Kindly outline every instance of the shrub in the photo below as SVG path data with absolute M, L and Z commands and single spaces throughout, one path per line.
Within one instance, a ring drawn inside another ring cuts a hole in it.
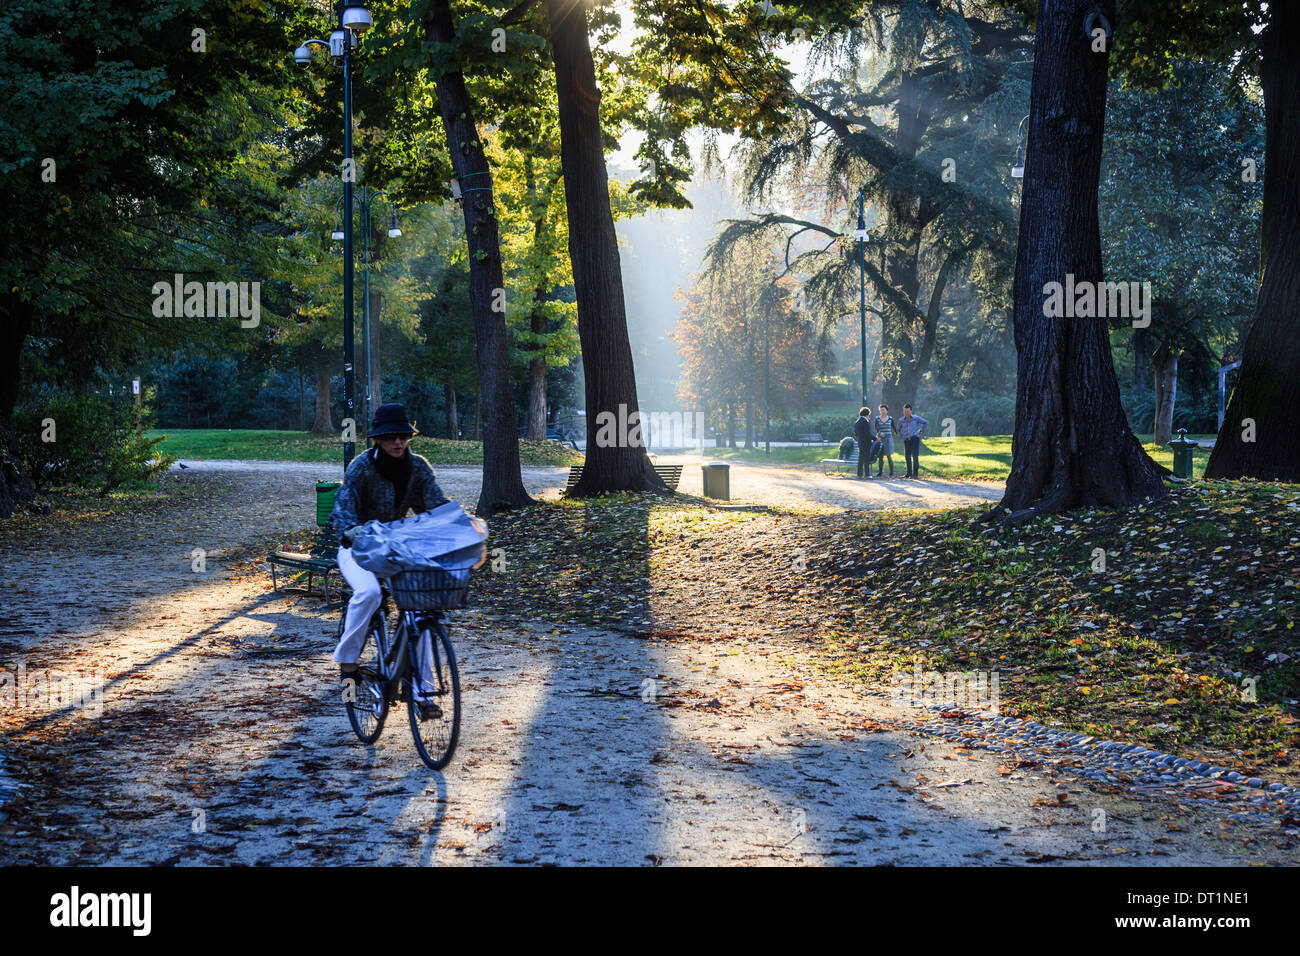
M 961 398 L 941 399 L 935 407 L 918 408 L 918 413 L 923 415 L 931 424 L 927 433 L 937 435 L 942 432 L 942 421 L 949 418 L 953 420 L 956 436 L 982 436 L 1011 434 L 1014 428 L 1015 400 L 1013 396 L 986 394 L 972 394 Z
M 43 389 L 15 411 L 14 421 L 19 456 L 37 491 L 63 485 L 97 488 L 100 497 L 123 485 L 149 480 L 167 469 L 175 460 L 175 456 L 161 455 L 156 448 L 165 439 L 145 437 L 133 401 L 112 401 L 94 394 L 80 395 L 59 389 Z

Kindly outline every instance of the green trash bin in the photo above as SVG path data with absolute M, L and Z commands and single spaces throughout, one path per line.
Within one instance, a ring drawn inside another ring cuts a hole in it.
M 729 500 L 729 465 L 724 463 L 714 463 L 702 465 L 703 479 L 703 496 L 709 498 L 723 500 Z
M 317 510 L 317 526 L 323 526 L 328 525 L 333 508 L 336 491 L 341 486 L 341 482 L 333 481 L 316 482 Z
M 1179 438 L 1173 440 L 1168 444 L 1174 450 L 1173 471 L 1175 477 L 1182 479 L 1191 479 L 1193 474 L 1193 452 L 1198 445 L 1197 441 L 1186 438 L 1186 429 L 1179 429 Z

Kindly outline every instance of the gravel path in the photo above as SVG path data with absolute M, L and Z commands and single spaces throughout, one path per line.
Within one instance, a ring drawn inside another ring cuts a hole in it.
M 855 510 L 889 508 L 950 508 L 1001 499 L 1003 483 L 977 481 L 959 481 L 925 478 L 918 480 L 885 477 L 860 480 L 850 473 L 828 477 L 815 465 L 731 463 L 728 475 L 732 502 L 821 511 Z M 663 455 L 656 458 L 657 463 L 684 465 L 679 490 L 686 494 L 702 495 L 702 464 L 712 461 L 708 457 Z
M 821 677 L 793 643 L 770 639 L 649 639 L 633 631 L 554 628 L 541 621 L 493 619 L 486 607 L 458 612 L 453 623 L 466 705 L 461 749 L 445 774 L 430 773 L 417 759 L 401 706 L 393 711 L 377 746 L 362 746 L 349 731 L 329 658 L 337 613 L 300 594 L 269 592 L 267 575 L 236 558 L 254 539 L 311 526 L 312 504 L 303 483 L 329 467 L 281 465 L 215 474 L 180 473 L 175 481 L 228 483 L 217 498 L 152 518 L 84 528 L 0 557 L 6 600 L 0 631 L 0 661 L 7 668 L 104 675 L 102 713 L 32 707 L 0 710 L 4 759 L 19 788 L 0 827 L 0 862 L 163 864 L 286 863 L 874 863 L 1204 864 L 1293 862 L 1292 839 L 1265 820 L 1230 820 L 1211 801 L 1165 800 L 1124 787 L 1096 788 L 1046 738 L 1004 755 L 949 737 L 952 721 Z M 469 469 L 438 470 L 447 493 L 470 505 L 477 490 Z M 207 550 L 206 571 L 191 570 L 195 547 Z
M 730 491 L 733 504 L 755 504 L 810 510 L 901 508 L 952 508 L 983 501 L 996 501 L 1001 497 L 1003 485 L 995 482 L 928 479 L 913 481 L 885 478 L 858 481 L 855 477 L 826 477 L 817 466 L 741 463 L 730 463 Z M 341 480 L 341 464 L 232 460 L 184 460 L 184 470 L 173 464 L 173 472 L 254 473 L 296 476 L 312 480 Z M 436 466 L 436 476 L 445 493 L 472 508 L 480 483 L 480 466 Z M 531 495 L 556 498 L 563 490 L 568 474 L 568 466 L 532 466 L 521 468 L 524 482 Z M 690 455 L 659 455 L 656 463 L 684 465 L 679 492 L 699 497 L 703 493 L 701 465 L 712 460 Z

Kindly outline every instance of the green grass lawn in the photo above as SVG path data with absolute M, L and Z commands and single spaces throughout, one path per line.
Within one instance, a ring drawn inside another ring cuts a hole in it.
M 340 459 L 342 445 L 337 438 L 293 431 L 200 429 L 165 429 L 149 433 L 167 436 L 161 450 L 182 459 L 246 459 L 331 462 Z M 1011 436 L 957 436 L 952 438 L 930 437 L 921 442 L 921 475 L 935 478 L 1004 480 L 1010 472 Z M 835 445 L 775 446 L 768 457 L 761 446 L 753 449 L 735 448 L 705 449 L 705 456 L 725 461 L 766 462 L 785 464 L 815 464 L 838 453 Z M 434 464 L 482 464 L 482 442 L 455 441 L 419 435 L 411 446 Z M 556 465 L 581 464 L 583 455 L 557 442 L 520 440 L 521 462 L 526 465 Z M 1149 443 L 1150 435 L 1139 437 L 1148 442 L 1144 447 L 1157 462 L 1172 468 L 1173 450 Z M 1193 455 L 1194 477 L 1202 477 L 1210 450 L 1198 449 Z M 895 473 L 904 469 L 902 441 L 895 439 Z
M 1005 478 L 1010 468 L 1010 436 L 960 437 L 923 441 L 921 451 L 922 474 L 945 478 Z M 754 449 L 734 448 L 706 449 L 704 455 L 722 460 L 733 460 L 758 463 L 768 461 L 786 464 L 814 464 L 826 458 L 834 458 L 837 454 L 837 445 L 813 445 L 793 447 L 773 447 L 769 459 L 761 445 Z M 905 465 L 901 439 L 895 439 L 895 472 L 901 472 Z
M 920 455 L 920 468 L 923 476 L 948 479 L 980 479 L 1003 480 L 1009 475 L 1011 460 L 1011 436 L 929 437 L 923 440 Z M 773 447 L 769 459 L 761 446 L 754 449 L 705 449 L 706 456 L 720 459 L 753 462 L 769 461 L 790 464 L 816 463 L 822 459 L 835 457 L 837 450 L 833 445 L 795 447 Z M 1150 435 L 1140 436 L 1148 453 L 1160 464 L 1172 469 L 1173 453 L 1168 447 L 1151 444 Z M 1196 478 L 1202 477 L 1209 455 L 1209 449 L 1197 449 L 1193 454 L 1193 473 Z M 895 473 L 903 470 L 905 464 L 901 439 L 895 439 Z M 1189 436 L 1194 438 L 1211 436 Z
M 337 436 L 317 436 L 306 432 L 238 429 L 163 429 L 149 432 L 150 436 L 163 435 L 166 439 L 160 449 L 181 459 L 247 459 L 285 461 L 330 462 L 341 460 L 342 444 Z M 463 464 L 472 465 L 483 463 L 482 441 L 456 441 L 418 435 L 411 444 L 412 449 L 435 465 Z M 552 441 L 520 440 L 521 463 L 525 465 L 565 465 L 583 462 L 583 456 L 571 448 Z M 358 442 L 358 449 L 365 447 L 364 442 Z

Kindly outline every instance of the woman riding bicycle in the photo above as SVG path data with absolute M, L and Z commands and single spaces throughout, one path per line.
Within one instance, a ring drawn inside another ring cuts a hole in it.
M 407 444 L 418 432 L 400 403 L 382 405 L 375 413 L 369 434 L 376 445 L 356 458 L 347 469 L 343 483 L 336 494 L 331 523 L 339 536 L 338 567 L 353 592 L 348 605 L 342 635 L 334 653 L 334 660 L 340 664 L 340 681 L 354 680 L 369 621 L 383 598 L 377 575 L 359 566 L 351 556 L 352 537 L 358 526 L 370 520 L 389 522 L 403 519 L 410 510 L 421 514 L 448 502 L 437 484 L 431 465 L 424 457 L 412 454 Z

